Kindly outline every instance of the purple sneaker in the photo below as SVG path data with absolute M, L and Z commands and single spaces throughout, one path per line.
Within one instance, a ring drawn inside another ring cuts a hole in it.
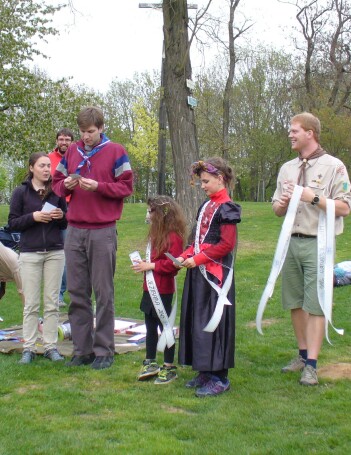
M 212 376 L 208 382 L 202 387 L 197 389 L 195 393 L 196 396 L 198 397 L 215 396 L 225 392 L 229 390 L 230 388 L 230 381 L 227 379 L 223 382 L 218 378 L 216 376 Z
M 209 374 L 201 372 L 196 376 L 196 377 L 186 383 L 185 386 L 187 388 L 193 388 L 202 387 L 211 379 Z

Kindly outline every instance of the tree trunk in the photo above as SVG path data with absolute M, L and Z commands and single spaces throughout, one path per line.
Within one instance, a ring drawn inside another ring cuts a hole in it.
M 166 195 L 166 150 L 167 128 L 167 115 L 164 94 L 164 48 L 163 50 L 162 60 L 161 75 L 161 91 L 160 95 L 159 116 L 159 125 L 158 148 L 158 191 L 157 191 L 159 195 Z
M 223 138 L 223 150 L 222 154 L 224 159 L 228 160 L 229 156 L 229 135 L 230 113 L 231 96 L 235 72 L 236 60 L 235 44 L 235 40 L 240 34 L 234 37 L 234 19 L 235 11 L 237 7 L 241 0 L 231 0 L 230 5 L 230 12 L 228 26 L 228 35 L 229 57 L 229 71 L 223 96 L 223 122 L 222 126 Z
M 170 136 L 175 177 L 177 202 L 182 206 L 190 227 L 194 224 L 197 209 L 204 198 L 198 186 L 190 187 L 190 172 L 191 164 L 199 159 L 199 155 L 194 110 L 187 104 L 187 97 L 191 94 L 186 84 L 186 80 L 191 78 L 191 66 L 189 52 L 187 0 L 163 0 L 165 58 L 164 65 L 164 89 Z

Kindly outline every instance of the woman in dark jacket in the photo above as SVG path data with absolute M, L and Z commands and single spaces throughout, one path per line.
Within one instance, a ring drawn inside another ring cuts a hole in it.
M 64 360 L 57 350 L 59 310 L 58 304 L 59 292 L 64 264 L 64 257 L 62 231 L 67 225 L 65 214 L 67 208 L 65 199 L 55 195 L 51 188 L 50 160 L 45 153 L 38 152 L 32 154 L 29 159 L 29 170 L 28 179 L 15 189 L 12 195 L 8 222 L 11 229 L 22 233 L 19 245 L 20 255 L 20 268 L 25 300 L 23 323 L 24 348 L 20 363 L 25 364 L 31 363 L 35 359 L 39 311 L 41 298 L 41 284 L 43 279 L 43 332 L 44 356 L 53 361 Z

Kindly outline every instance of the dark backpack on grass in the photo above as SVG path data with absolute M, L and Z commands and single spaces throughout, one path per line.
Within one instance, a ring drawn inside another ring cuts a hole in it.
M 3 245 L 12 249 L 16 251 L 18 249 L 20 237 L 20 233 L 18 232 L 14 232 L 10 231 L 9 227 L 7 224 L 6 226 L 0 227 L 0 241 Z

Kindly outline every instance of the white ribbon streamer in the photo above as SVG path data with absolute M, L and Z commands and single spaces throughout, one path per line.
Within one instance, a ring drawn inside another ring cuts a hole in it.
M 268 299 L 272 296 L 276 282 L 284 262 L 290 242 L 291 234 L 297 210 L 303 189 L 303 187 L 296 184 L 295 186 L 281 230 L 276 249 L 270 274 L 259 304 L 256 317 L 256 326 L 259 333 L 263 335 L 262 328 L 262 318 Z
M 317 289 L 319 302 L 326 319 L 325 330 L 325 334 L 327 341 L 331 344 L 328 333 L 328 322 L 332 327 L 339 335 L 344 335 L 344 330 L 335 328 L 332 322 L 333 287 L 333 274 L 334 262 L 335 240 L 335 201 L 328 199 L 326 201 L 326 212 L 320 209 L 318 229 L 318 258 Z
M 318 251 L 318 263 L 317 284 L 318 300 L 326 319 L 325 330 L 326 339 L 331 344 L 328 334 L 328 322 L 338 334 L 343 335 L 345 330 L 335 328 L 332 322 L 333 279 L 335 240 L 335 201 L 326 198 L 326 213 L 321 209 L 319 215 L 317 247 Z M 262 319 L 264 310 L 268 300 L 273 294 L 275 283 L 278 277 L 285 259 L 290 241 L 292 229 L 296 215 L 297 209 L 302 193 L 303 187 L 296 185 L 292 196 L 279 238 L 270 275 L 260 301 L 257 312 L 256 319 L 256 326 L 259 333 L 263 335 L 262 328 Z
M 175 344 L 175 339 L 173 331 L 173 327 L 175 319 L 176 311 L 176 306 L 177 305 L 173 306 L 171 314 L 169 319 L 163 304 L 163 303 L 156 284 L 152 270 L 148 270 L 150 271 L 146 271 L 145 277 L 147 286 L 153 305 L 158 317 L 162 323 L 163 329 L 158 341 L 157 349 L 162 352 L 164 351 L 166 344 L 169 348 Z M 149 262 L 151 261 L 151 244 L 152 243 L 148 242 L 146 253 L 146 261 Z
M 178 298 L 177 287 L 176 278 L 174 278 L 175 288 L 175 299 L 169 318 L 168 317 L 170 327 L 172 328 L 173 337 L 174 337 L 173 328 L 175 324 L 176 315 L 177 311 L 177 306 Z M 160 352 L 164 352 L 165 348 L 167 344 L 167 332 L 163 330 L 159 338 L 157 346 L 157 350 Z M 171 345 L 172 346 L 167 346 L 169 347 L 173 346 Z
M 210 320 L 206 326 L 203 330 L 206 332 L 213 332 L 217 328 L 220 321 L 223 313 L 224 305 L 232 305 L 230 301 L 228 300 L 227 296 L 229 289 L 231 285 L 233 274 L 233 269 L 230 270 L 222 288 L 217 285 L 208 279 L 207 276 L 206 270 L 204 265 L 201 265 L 199 268 L 204 277 L 212 287 L 216 291 L 218 295 L 218 299 L 217 301 L 215 310 Z
M 218 298 L 215 310 L 210 320 L 206 326 L 203 330 L 207 332 L 214 332 L 218 325 L 222 317 L 224 305 L 232 305 L 227 296 L 231 285 L 233 274 L 233 268 L 230 268 L 228 275 L 224 283 L 222 288 L 221 288 L 210 280 L 207 275 L 206 269 L 204 265 L 200 265 L 199 268 L 201 273 L 205 279 L 210 285 L 218 294 Z M 206 207 L 210 201 L 208 201 L 203 207 L 199 215 L 197 224 L 194 247 L 195 252 L 197 255 L 200 251 L 199 243 L 201 222 Z M 213 214 L 211 221 L 208 226 L 210 226 L 214 215 L 218 209 L 218 207 Z

